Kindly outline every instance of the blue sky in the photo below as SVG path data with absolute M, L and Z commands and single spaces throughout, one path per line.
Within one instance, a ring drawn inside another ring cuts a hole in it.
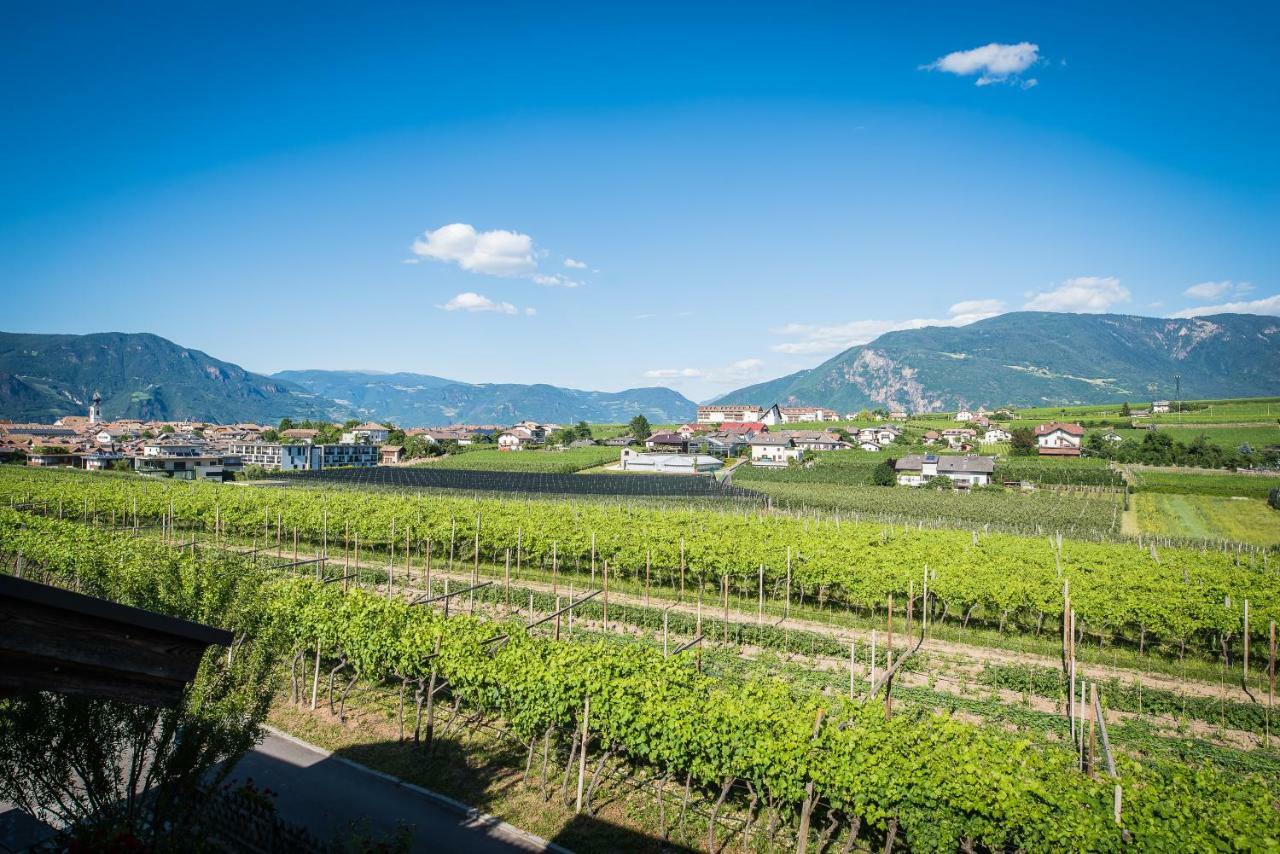
M 893 327 L 960 322 L 1020 307 L 1174 315 L 1220 309 L 1280 314 L 1280 74 L 1274 61 L 1280 14 L 1275 4 L 790 4 L 304 4 L 292 5 L 30 4 L 10 11 L 0 43 L 0 267 L 7 331 L 150 331 L 262 372 L 305 367 L 419 371 L 468 381 L 541 382 L 609 390 L 663 383 L 699 399 L 811 365 Z

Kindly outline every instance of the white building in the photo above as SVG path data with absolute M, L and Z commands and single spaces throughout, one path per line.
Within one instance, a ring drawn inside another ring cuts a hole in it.
M 1010 432 L 1001 428 L 995 427 L 987 430 L 979 440 L 980 444 L 987 445 L 1011 441 L 1012 437 Z
M 1169 413 L 1171 410 L 1171 406 L 1169 400 L 1160 400 L 1158 401 L 1153 401 L 1151 405 L 1151 414 Z
M 385 426 L 372 422 L 366 422 L 343 434 L 343 444 L 353 444 L 363 442 L 371 444 L 381 444 L 387 442 L 389 435 L 389 431 Z M 346 441 L 349 436 L 351 440 L 349 443 Z
M 941 437 L 953 448 L 962 446 L 975 440 L 977 436 L 977 431 L 970 428 L 950 428 L 942 431 Z
M 623 471 L 671 474 L 697 474 L 714 472 L 723 467 L 723 462 L 714 456 L 698 454 L 644 453 L 628 448 L 621 450 L 620 466 Z
M 95 390 L 88 411 L 89 425 L 95 425 L 101 421 L 101 396 L 99 392 Z
M 1039 454 L 1043 456 L 1080 456 L 1082 443 L 1085 433 L 1084 428 L 1076 424 L 1052 422 L 1039 425 L 1033 430 L 1037 440 Z
M 882 449 L 881 445 L 871 440 L 860 441 L 858 446 L 861 450 L 871 452 L 880 452 Z
M 988 485 L 994 472 L 994 458 L 985 456 L 943 456 L 928 454 L 906 456 L 896 461 L 895 468 L 900 485 L 919 486 L 945 474 L 957 485 L 963 487 Z
M 735 405 L 714 404 L 698 406 L 697 422 L 701 424 L 718 424 L 722 422 L 749 422 L 760 421 L 764 414 L 765 410 L 757 406 L 741 404 Z
M 838 420 L 839 416 L 836 411 L 820 407 L 787 407 L 779 409 L 783 423 L 817 422 Z
M 962 409 L 954 415 L 954 420 L 958 422 L 969 422 L 973 420 L 974 416 L 972 412 L 966 409 Z
M 233 442 L 229 444 L 230 452 L 240 457 L 246 465 L 256 465 L 275 471 L 302 471 L 336 467 L 370 467 L 378 465 L 380 458 L 378 446 L 365 443 L 351 444 L 347 443 L 329 444 L 324 445 Z
M 763 466 L 785 467 L 793 460 L 799 460 L 803 452 L 801 448 L 797 448 L 793 440 L 788 436 L 780 434 L 758 434 L 750 439 L 752 465 Z

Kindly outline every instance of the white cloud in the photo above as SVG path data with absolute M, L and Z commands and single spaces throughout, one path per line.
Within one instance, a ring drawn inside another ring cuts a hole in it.
M 584 262 L 571 258 L 566 257 L 563 262 L 565 267 L 575 269 L 585 269 L 589 266 Z
M 949 322 L 945 325 L 964 325 L 1002 313 L 1005 308 L 1005 303 L 998 299 L 965 300 L 952 305 L 949 310 Z
M 1226 293 L 1232 289 L 1232 283 L 1229 281 L 1211 281 L 1200 283 L 1187 288 L 1184 292 L 1184 295 L 1199 299 L 1214 299 Z
M 454 223 L 426 232 L 412 243 L 412 251 L 418 256 L 455 264 L 469 271 L 508 277 L 528 274 L 536 270 L 537 264 L 534 255 L 532 238 L 528 235 L 512 231 L 498 230 L 479 232 L 470 224 Z
M 581 286 L 581 282 L 569 278 L 558 274 L 542 274 L 538 273 L 531 276 L 531 280 L 540 285 L 548 287 L 553 287 L 576 288 Z
M 759 378 L 762 369 L 765 364 L 764 360 L 757 358 L 746 358 L 733 362 L 725 367 L 705 369 L 687 367 L 683 368 L 671 368 L 653 369 L 642 372 L 645 378 L 663 380 L 699 380 L 715 384 L 737 384 Z
M 524 310 L 524 314 L 527 316 L 536 316 L 537 312 L 535 308 L 531 307 L 526 307 Z
M 1030 310 L 1059 312 L 1106 313 L 1113 305 L 1129 301 L 1132 294 L 1114 277 L 1076 277 L 1065 281 L 1052 290 L 1027 293 L 1027 301 L 1024 308 Z
M 1251 301 L 1238 301 L 1215 305 L 1199 306 L 1185 309 L 1172 313 L 1169 317 L 1184 318 L 1226 313 L 1232 313 L 1266 315 L 1280 315 L 1280 294 Z
M 1191 286 L 1184 291 L 1185 295 L 1196 299 L 1205 300 L 1216 299 L 1226 295 L 1243 295 L 1253 290 L 1253 286 L 1247 282 L 1238 283 L 1228 280 L 1208 281 Z
M 773 351 L 794 355 L 833 354 L 873 340 L 886 332 L 935 326 L 961 326 L 999 314 L 1004 310 L 1005 304 L 997 299 L 964 300 L 951 306 L 947 318 L 918 318 L 903 320 L 860 320 L 831 325 L 811 325 L 792 323 L 771 330 L 774 334 L 799 338 L 799 340 L 784 342 L 770 346 Z
M 940 71 L 961 76 L 977 76 L 976 85 L 980 86 L 1017 80 L 1019 75 L 1038 61 L 1038 45 L 1027 42 L 1014 44 L 991 43 L 971 50 L 953 52 L 919 68 L 923 70 Z M 1038 81 L 1031 79 L 1020 84 L 1025 89 L 1035 86 Z
M 437 307 L 447 311 L 491 312 L 509 315 L 516 315 L 521 311 L 510 302 L 499 302 L 474 292 L 464 292 L 458 294 L 443 305 Z M 536 314 L 536 310 L 529 308 L 523 312 L 529 315 Z

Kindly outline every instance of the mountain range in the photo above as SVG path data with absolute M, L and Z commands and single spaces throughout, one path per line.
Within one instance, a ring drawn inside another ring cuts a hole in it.
M 617 392 L 586 391 L 541 384 L 470 384 L 423 374 L 317 370 L 295 370 L 276 373 L 271 378 L 294 384 L 333 401 L 358 416 L 402 424 L 489 423 L 507 424 L 524 418 L 563 423 L 584 420 L 597 423 L 622 423 L 641 413 L 656 424 L 690 420 L 696 415 L 696 403 L 665 387 L 636 388 Z
M 410 425 L 431 425 L 459 422 L 505 423 L 526 418 L 542 421 L 622 422 L 642 413 L 654 422 L 685 421 L 695 416 L 696 404 L 668 388 L 641 388 L 612 393 L 561 388 L 549 385 L 471 384 L 422 374 L 387 374 L 353 371 L 286 371 L 267 377 L 151 334 L 105 333 L 82 335 L 0 333 L 0 417 L 16 421 L 52 421 L 64 415 L 84 414 L 94 391 L 101 393 L 104 419 L 193 420 L 226 423 L 241 421 L 273 423 L 281 418 L 342 420 L 356 418 Z
M 1123 315 L 1014 312 L 957 327 L 931 327 L 887 333 L 866 344 L 851 347 L 818 366 L 721 395 L 715 402 L 823 406 L 844 412 L 869 407 L 901 408 L 912 412 L 945 411 L 982 404 L 1027 406 L 1099 403 L 1124 399 L 1238 397 L 1280 395 L 1280 318 L 1230 313 L 1182 320 Z
M 1165 319 L 1123 315 L 1017 312 L 958 327 L 931 327 L 886 333 L 870 343 L 854 346 L 816 367 L 724 394 L 716 402 L 824 406 L 843 412 L 879 406 L 917 411 L 944 411 L 981 404 L 1029 406 L 1099 403 L 1124 399 L 1237 397 L 1280 395 L 1280 317 L 1228 314 L 1186 319 Z M 525 418 L 559 422 L 624 422 L 640 413 L 656 424 L 686 421 L 695 416 L 695 403 L 664 387 L 595 392 L 538 384 L 472 384 L 426 374 L 294 369 L 266 377 L 152 334 L 103 333 L 82 335 L 0 333 L 0 417 L 16 421 L 50 421 L 67 414 L 84 414 L 94 390 L 102 393 L 104 417 L 219 422 L 357 418 L 410 426 L 452 423 L 506 423 Z

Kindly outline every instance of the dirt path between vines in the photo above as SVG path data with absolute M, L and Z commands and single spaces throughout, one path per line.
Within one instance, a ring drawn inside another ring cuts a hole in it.
M 1150 688 L 1194 696 L 1252 702 L 1238 683 L 1223 685 L 1118 667 L 1077 661 L 1077 672 L 1084 680 L 1101 681 L 1117 677 Z M 929 638 L 924 641 L 920 651 L 937 656 L 972 660 L 977 668 L 986 663 L 1005 665 L 1032 665 L 1060 669 L 1062 664 L 1060 657 Z M 843 626 L 837 627 L 820 622 L 793 617 L 784 619 L 766 616 L 765 625 L 807 632 L 834 638 L 846 644 L 856 641 L 863 650 L 870 644 L 871 630 Z M 697 602 L 680 602 L 654 595 L 646 607 L 643 595 L 610 591 L 610 602 L 636 607 L 665 608 L 689 615 L 697 614 Z M 472 572 L 432 567 L 432 580 L 446 578 L 465 587 L 470 583 Z M 532 579 L 513 579 L 512 583 L 523 589 L 550 594 L 554 586 L 549 582 Z M 422 593 L 422 568 L 415 567 L 408 587 L 397 582 L 397 589 L 406 595 Z M 702 613 L 709 619 L 724 619 L 724 614 L 718 599 L 704 598 Z M 578 585 L 584 579 L 575 573 L 566 575 L 566 580 L 559 584 L 559 592 L 566 594 L 572 581 L 577 595 L 594 588 Z M 730 607 L 728 620 L 735 624 L 750 625 L 757 623 L 757 617 Z M 386 563 L 361 560 L 359 564 L 349 561 L 350 570 L 386 571 Z M 481 564 L 480 580 L 502 585 L 502 574 L 493 574 L 494 566 Z M 895 619 L 895 628 L 905 627 L 905 613 Z M 401 565 L 396 568 L 396 577 L 403 581 L 405 568 Z M 221 546 L 234 551 L 250 551 L 239 546 Z M 880 644 L 884 642 L 884 630 L 877 630 Z M 330 558 L 330 564 L 340 565 L 340 558 Z

